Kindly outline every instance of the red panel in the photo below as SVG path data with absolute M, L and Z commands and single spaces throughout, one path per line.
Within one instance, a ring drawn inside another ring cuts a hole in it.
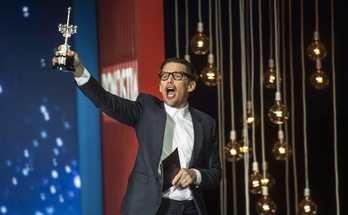
M 159 96 L 158 87 L 158 79 L 157 74 L 160 65 L 164 58 L 164 44 L 163 5 L 162 0 L 102 0 L 97 1 L 98 7 L 98 28 L 100 67 L 101 75 L 100 79 L 104 87 L 109 91 L 113 93 L 134 99 L 135 95 L 137 91 L 146 92 Z M 120 205 L 125 192 L 129 174 L 133 166 L 137 148 L 137 142 L 133 129 L 114 121 L 103 114 L 101 121 L 102 125 L 103 180 L 104 204 L 104 215 L 111 215 L 119 214 Z
M 159 81 L 158 74 L 160 66 L 163 61 L 165 57 L 164 46 L 164 35 L 163 4 L 163 0 L 140 0 L 142 1 L 137 1 L 139 10 L 139 34 L 138 38 L 139 46 L 139 70 L 142 71 L 139 75 L 139 79 L 141 80 L 139 84 L 141 90 L 147 91 L 159 97 L 161 96 L 159 92 Z

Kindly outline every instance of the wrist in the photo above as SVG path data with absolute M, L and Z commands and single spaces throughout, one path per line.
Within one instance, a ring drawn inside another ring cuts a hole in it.
M 74 77 L 77 78 L 82 76 L 84 72 L 84 67 L 80 62 L 76 65 L 74 65 L 75 71 L 76 72 L 73 72 Z
M 193 169 L 189 169 L 189 172 L 194 183 L 195 181 L 196 183 L 197 177 L 197 175 L 195 170 Z

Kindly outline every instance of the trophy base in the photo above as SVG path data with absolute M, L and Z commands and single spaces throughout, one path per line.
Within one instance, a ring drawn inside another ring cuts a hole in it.
M 75 70 L 74 65 L 73 67 L 74 62 L 74 58 L 69 56 L 59 56 L 55 58 L 57 59 L 57 63 L 54 64 L 52 68 L 53 69 L 69 72 L 74 72 Z

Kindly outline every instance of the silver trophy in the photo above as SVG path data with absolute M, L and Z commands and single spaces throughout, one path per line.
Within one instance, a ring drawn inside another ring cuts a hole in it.
M 67 23 L 63 25 L 64 24 L 59 24 L 58 27 L 59 32 L 62 33 L 63 37 L 65 38 L 65 42 L 60 47 L 59 54 L 60 55 L 56 57 L 57 61 L 53 66 L 52 68 L 55 69 L 71 71 L 75 71 L 74 65 L 74 59 L 72 56 L 68 56 L 66 52 L 70 51 L 70 46 L 67 42 L 70 37 L 77 32 L 77 26 L 75 25 L 69 25 L 71 7 L 69 7 L 68 10 Z

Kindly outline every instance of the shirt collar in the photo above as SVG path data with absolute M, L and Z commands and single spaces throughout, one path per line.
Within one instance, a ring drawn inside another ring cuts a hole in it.
M 180 109 L 171 107 L 165 103 L 164 104 L 164 105 L 166 112 L 167 113 L 173 118 L 174 115 L 176 115 L 176 117 L 183 118 L 189 113 L 189 106 L 188 104 L 183 108 Z

